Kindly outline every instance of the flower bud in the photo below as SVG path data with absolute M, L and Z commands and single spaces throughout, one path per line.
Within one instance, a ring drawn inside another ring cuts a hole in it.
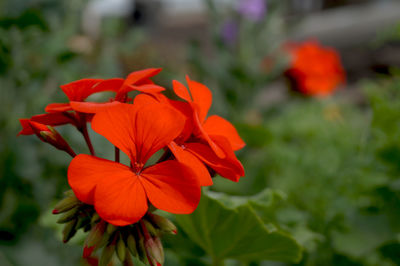
M 95 225 L 90 232 L 87 237 L 85 241 L 85 246 L 90 247 L 95 246 L 98 244 L 99 244 L 103 237 L 104 231 L 105 233 L 106 223 L 103 221 L 101 221 Z
M 139 256 L 140 260 L 144 262 L 145 260 L 146 262 L 146 249 L 145 247 L 143 234 L 138 229 L 138 234 L 137 249 Z
M 127 238 L 127 244 L 128 248 L 132 255 L 136 257 L 138 254 L 138 252 L 136 246 L 136 242 L 134 236 L 131 234 L 129 234 Z
M 65 243 L 67 242 L 75 235 L 76 231 L 75 226 L 77 222 L 77 220 L 75 219 L 70 221 L 64 226 L 63 233 L 63 242 Z
M 144 219 L 143 218 L 143 222 L 151 236 L 155 236 L 158 235 L 157 232 L 157 231 L 152 224 L 148 221 Z
M 158 215 L 150 213 L 148 213 L 148 216 L 152 223 L 158 227 L 161 231 L 166 233 L 177 234 L 177 229 L 175 225 L 168 219 Z
M 163 264 L 164 260 L 164 253 L 162 245 L 160 239 L 157 237 L 153 237 L 155 238 L 150 238 L 145 240 L 145 247 L 148 255 L 158 263 L 156 263 L 154 264 L 160 263 L 158 264 Z
M 100 216 L 96 213 L 94 213 L 91 219 L 91 224 L 94 224 L 100 221 Z
M 124 262 L 126 257 L 126 249 L 127 249 L 121 233 L 119 233 L 119 236 L 116 247 L 117 255 L 121 262 Z
M 74 219 L 75 219 L 76 215 L 78 211 L 78 208 L 73 208 L 62 214 L 62 216 L 55 222 L 62 224 L 70 221 Z
M 31 132 L 33 131 L 37 137 L 44 142 L 46 142 L 58 149 L 66 152 L 72 156 L 73 157 L 77 156 L 76 155 L 75 153 L 72 149 L 62 136 L 51 126 L 43 124 L 27 119 L 21 119 L 20 121 L 23 128 L 30 128 Z
M 125 252 L 126 254 L 125 260 L 123 261 L 123 265 L 126 266 L 134 266 L 131 256 L 129 253 L 129 249 L 127 248 Z
M 80 203 L 78 199 L 77 199 L 75 195 L 71 196 L 70 196 L 63 199 L 57 203 L 53 211 L 52 212 L 53 214 L 57 214 L 65 212 L 70 210 L 76 206 Z
M 103 248 L 103 250 L 100 257 L 99 266 L 107 266 L 109 262 L 110 262 L 113 255 L 115 251 L 115 238 L 110 244 Z
M 111 235 L 115 230 L 116 232 L 117 227 L 109 223 L 107 225 L 107 230 L 106 228 L 107 233 Z

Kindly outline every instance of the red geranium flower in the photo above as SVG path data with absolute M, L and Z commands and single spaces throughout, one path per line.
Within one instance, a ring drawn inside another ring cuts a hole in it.
M 184 117 L 174 109 L 167 105 L 158 103 L 149 105 L 136 105 L 120 104 L 104 109 L 95 115 L 92 122 L 92 126 L 95 131 L 103 136 L 129 156 L 131 163 L 130 167 L 119 163 L 84 154 L 76 156 L 72 161 L 68 170 L 68 181 L 78 199 L 88 204 L 94 205 L 97 212 L 104 220 L 118 226 L 123 226 L 137 222 L 146 212 L 148 208 L 148 200 L 157 208 L 173 213 L 191 213 L 197 206 L 200 199 L 201 189 L 195 176 L 190 168 L 174 160 L 169 160 L 150 166 L 144 167 L 147 160 L 156 152 L 165 147 L 180 134 L 184 126 Z
M 177 81 L 173 82 L 174 91 L 178 96 L 187 101 L 185 102 L 170 100 L 161 94 L 143 95 L 138 95 L 135 99 L 134 104 L 150 104 L 156 102 L 162 102 L 170 105 L 185 115 L 186 119 L 184 130 L 174 141 L 169 144 L 170 149 L 178 161 L 190 166 L 194 171 L 201 185 L 206 186 L 212 185 L 212 178 L 206 165 L 214 170 L 221 176 L 236 182 L 244 175 L 244 170 L 242 165 L 233 152 L 242 148 L 246 145 L 237 132 L 233 125 L 223 118 L 216 115 L 211 116 L 206 119 L 207 114 L 211 105 L 212 97 L 210 90 L 202 84 L 191 80 L 187 77 L 187 81 L 189 86 L 189 90 L 181 83 Z
M 332 93 L 339 85 L 345 81 L 345 73 L 338 54 L 334 49 L 322 47 L 317 41 L 309 41 L 299 44 L 289 45 L 289 51 L 293 57 L 290 68 L 288 69 L 286 73 L 293 82 L 296 89 L 305 94 L 316 96 L 326 96 Z

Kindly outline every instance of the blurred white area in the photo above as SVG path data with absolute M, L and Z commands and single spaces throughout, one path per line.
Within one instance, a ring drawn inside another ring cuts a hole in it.
M 83 18 L 82 25 L 84 32 L 93 37 L 97 37 L 99 34 L 102 18 L 110 16 L 115 16 L 122 17 L 129 16 L 133 12 L 135 4 L 135 0 L 90 0 L 83 13 Z
M 93 37 L 97 37 L 99 34 L 102 18 L 113 16 L 122 17 L 127 17 L 133 14 L 136 6 L 147 6 L 152 10 L 150 10 L 155 17 L 161 14 L 166 17 L 173 17 L 178 15 L 199 14 L 204 14 L 206 11 L 206 7 L 205 0 L 89 0 L 88 4 L 84 11 L 83 18 L 83 29 L 85 33 Z M 217 8 L 224 8 L 228 5 L 233 5 L 240 0 L 213 0 Z M 155 7 L 160 7 L 160 9 L 154 8 Z
M 205 12 L 206 8 L 205 4 L 205 0 L 159 0 L 157 1 L 161 2 L 165 12 L 170 15 L 188 12 L 190 13 L 195 12 Z M 239 1 L 240 0 L 214 0 L 215 3 L 217 7 L 221 7 L 221 8 L 227 5 L 231 5 Z M 154 0 L 148 0 L 151 1 L 156 1 Z

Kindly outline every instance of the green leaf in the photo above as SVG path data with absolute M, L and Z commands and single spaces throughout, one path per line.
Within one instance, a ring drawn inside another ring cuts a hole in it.
M 190 238 L 207 252 L 214 260 L 219 261 L 228 258 L 236 259 L 245 261 L 264 260 L 271 260 L 293 262 L 299 261 L 301 257 L 301 248 L 294 239 L 287 234 L 279 230 L 274 226 L 265 225 L 253 209 L 248 201 L 238 205 L 237 201 L 232 207 L 225 206 L 227 197 L 224 200 L 225 204 L 218 200 L 207 195 L 203 195 L 200 203 L 195 212 L 190 215 L 181 216 L 177 217 L 177 221 L 180 226 Z

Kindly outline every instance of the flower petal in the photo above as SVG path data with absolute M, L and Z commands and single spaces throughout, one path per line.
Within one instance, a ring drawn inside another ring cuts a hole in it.
M 201 123 L 203 123 L 211 105 L 212 101 L 212 95 L 210 90 L 204 85 L 198 82 L 191 80 L 187 75 L 186 78 L 189 88 L 191 94 L 193 99 L 193 102 L 197 108 L 197 110 L 199 117 Z
M 115 169 L 115 173 L 111 174 L 111 173 L 100 181 L 95 190 L 94 201 L 95 208 L 100 217 L 110 223 L 117 226 L 123 226 L 134 223 L 141 219 L 147 211 L 148 207 L 146 194 L 139 176 L 130 171 L 128 167 L 124 166 L 127 169 L 123 170 Z
M 72 101 L 81 101 L 85 100 L 90 94 L 95 93 L 91 90 L 93 86 L 102 81 L 102 79 L 82 79 L 66 84 L 60 86 L 71 102 Z
M 132 85 L 141 82 L 142 80 L 150 78 L 156 75 L 161 72 L 162 69 L 160 68 L 149 68 L 147 69 L 141 70 L 130 73 L 127 77 L 125 81 L 126 86 L 127 85 Z
M 182 132 L 184 125 L 184 117 L 177 111 L 168 105 L 162 104 L 136 105 L 124 104 L 120 103 L 96 114 L 92 121 L 92 128 L 98 133 L 102 135 L 128 155 L 133 162 L 145 163 L 153 154 L 170 143 L 174 139 Z
M 176 95 L 181 98 L 185 100 L 190 103 L 192 102 L 192 100 L 188 90 L 185 85 L 184 85 L 178 81 L 174 80 L 173 81 L 173 89 Z
M 141 175 L 141 180 L 149 200 L 155 207 L 168 212 L 179 214 L 187 214 L 193 212 L 196 208 L 199 202 L 201 194 L 201 188 L 195 176 L 190 168 L 174 160 L 169 160 L 144 169 Z
M 128 167 L 118 163 L 89 155 L 83 154 L 79 154 L 72 160 L 69 166 L 68 171 L 68 180 L 69 184 L 73 190 L 78 199 L 88 204 L 93 204 L 94 200 L 93 198 L 94 194 L 93 195 L 94 190 L 98 183 L 102 181 L 103 178 L 108 179 L 113 179 L 119 175 L 125 176 L 128 172 L 133 174 Z
M 106 108 L 120 104 L 119 102 L 96 103 L 92 102 L 79 102 L 71 101 L 70 104 L 73 110 L 84 113 L 96 113 Z
M 199 137 L 204 139 L 209 145 L 214 152 L 218 157 L 223 158 L 225 157 L 225 154 L 218 145 L 217 146 L 204 129 L 202 125 L 196 112 L 193 113 L 193 119 L 196 126 L 197 124 L 197 132 L 195 132 L 195 136 L 196 135 Z
M 133 105 L 137 106 L 138 105 L 142 106 L 152 104 L 156 104 L 160 102 L 158 99 L 158 93 L 156 94 L 150 94 L 142 93 L 138 95 L 134 98 L 134 100 Z M 164 97 L 166 97 L 162 95 L 163 94 L 159 94 L 161 95 Z
M 134 131 L 135 125 L 134 121 L 136 112 L 136 108 L 132 105 L 116 102 L 117 104 L 109 108 L 105 108 L 95 115 L 92 120 L 92 126 L 93 130 L 106 138 L 113 144 L 120 149 L 131 158 L 132 162 L 136 158 L 135 141 L 135 133 Z
M 186 143 L 186 148 L 195 155 L 206 164 L 217 172 L 221 176 L 236 182 L 238 181 L 240 177 L 244 176 L 244 170 L 242 165 L 238 159 L 237 159 L 232 150 L 227 152 L 228 153 L 224 159 L 218 158 L 209 146 L 199 143 Z M 229 144 L 227 140 L 225 140 L 225 145 L 224 145 L 226 149 L 230 148 Z M 223 143 L 219 139 L 219 144 Z
M 45 125 L 56 126 L 68 124 L 71 124 L 75 125 L 76 123 L 74 119 L 67 113 L 49 113 L 47 114 L 42 114 L 33 116 L 29 119 L 20 119 L 20 122 L 23 128 L 18 134 L 19 135 L 29 135 L 34 134 L 30 127 L 27 123 L 29 122 L 27 121 L 32 121 L 40 123 Z
M 208 170 L 206 166 L 194 155 L 189 151 L 173 142 L 171 142 L 169 146 L 169 147 L 171 151 L 174 155 L 178 162 L 180 162 L 186 165 L 192 169 L 194 174 L 195 174 L 200 186 L 211 186 L 213 183 L 212 179 Z
M 97 91 L 95 92 L 106 91 L 111 91 L 118 92 L 119 90 L 122 86 L 124 82 L 124 79 L 120 78 L 113 78 L 105 80 L 104 80 L 98 83 L 93 89 Z
M 240 149 L 244 147 L 245 145 L 244 141 L 241 138 L 232 124 L 223 118 L 219 116 L 215 115 L 208 117 L 203 126 L 204 131 L 209 135 L 219 135 L 223 136 L 228 140 L 231 145 L 233 150 L 235 151 Z
M 53 104 L 48 104 L 45 108 L 45 112 L 51 113 L 52 112 L 62 112 L 71 111 L 72 109 L 69 103 L 51 103 Z
M 157 151 L 165 147 L 173 140 L 180 135 L 184 127 L 185 119 L 183 115 L 171 107 L 165 104 L 150 104 L 152 105 L 138 106 L 138 110 L 136 114 L 134 126 L 135 130 L 135 143 L 137 152 L 137 156 L 136 160 L 139 162 L 144 163 Z
M 116 100 L 120 100 L 124 99 L 124 98 L 128 92 L 133 91 L 138 91 L 146 93 L 157 93 L 165 90 L 166 89 L 162 87 L 154 84 L 147 84 L 138 86 L 132 85 L 128 85 L 124 84 L 118 92 L 115 98 Z

